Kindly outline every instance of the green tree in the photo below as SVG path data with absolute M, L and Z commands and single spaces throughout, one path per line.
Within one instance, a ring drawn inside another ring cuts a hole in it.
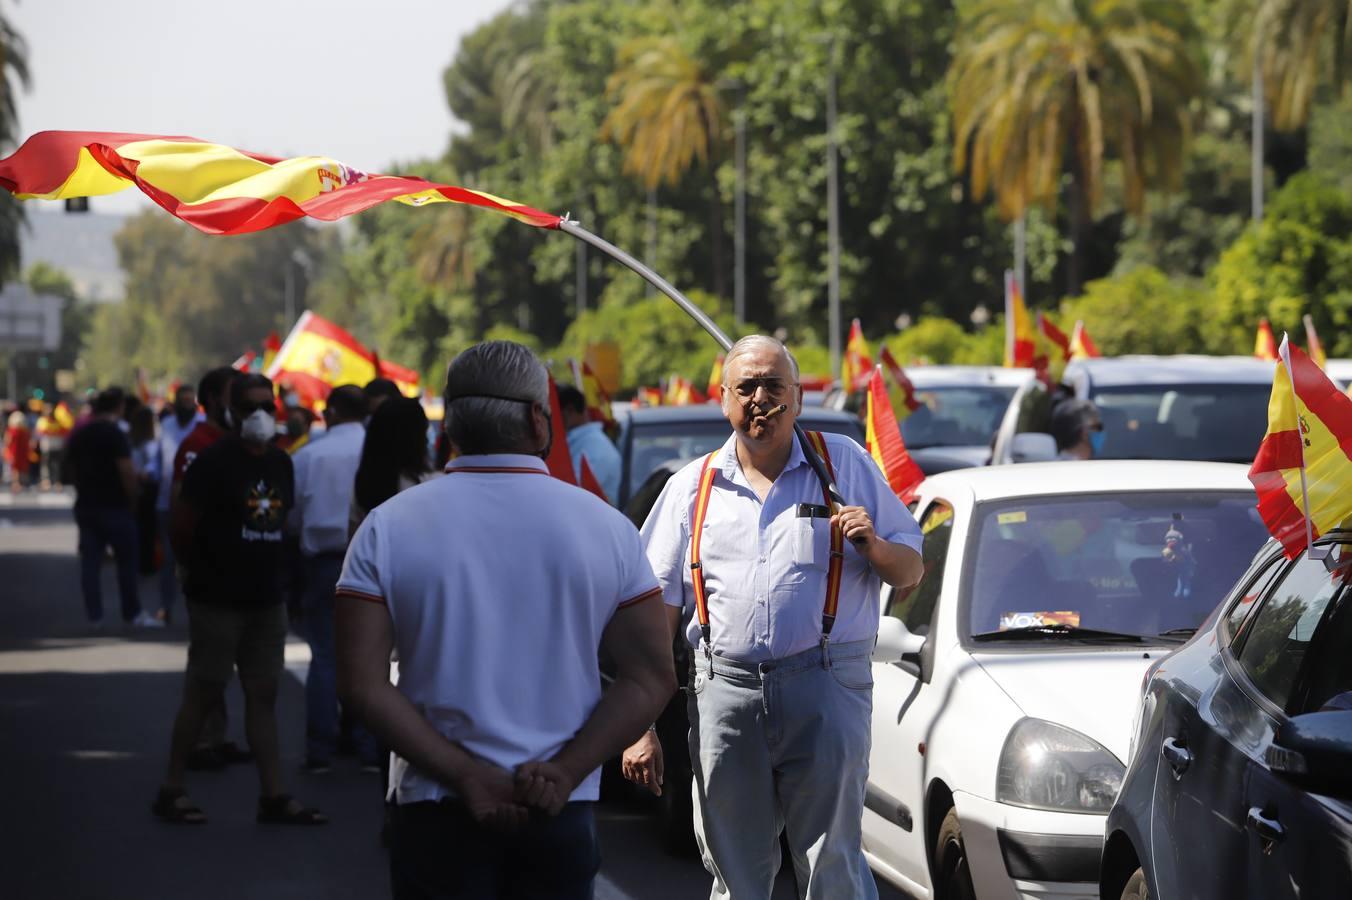
M 27 43 L 5 15 L 0 14 L 0 148 L 11 149 L 17 144 L 17 118 L 16 85 L 26 89 L 30 83 Z M 19 204 L 8 191 L 0 192 L 0 282 L 11 279 L 18 273 L 20 265 L 20 231 L 24 223 L 24 216 Z
M 1068 335 L 1076 320 L 1083 320 L 1086 329 L 1102 353 L 1109 356 L 1128 354 L 1170 354 L 1203 352 L 1208 348 L 1213 325 L 1210 311 L 1211 295 L 1201 280 L 1169 276 L 1155 267 L 1141 266 L 1125 273 L 1087 283 L 1083 295 L 1063 300 L 1057 323 Z
M 1055 205 L 1064 171 L 1070 175 L 1069 208 L 1073 250 L 1069 268 L 1070 290 L 1079 291 L 1087 229 L 1103 193 L 1105 163 L 1115 158 L 1120 165 L 1124 205 L 1133 214 L 1143 211 L 1147 186 L 1170 186 L 1178 181 L 1189 124 L 1189 104 L 1200 87 L 1195 28 L 1186 8 L 1171 0 L 1063 0 L 1035 3 L 1012 0 L 979 0 L 963 9 L 959 45 L 949 74 L 955 134 L 955 167 L 970 172 L 973 192 L 979 197 L 994 187 L 999 208 L 1008 221 L 1018 217 L 1032 204 Z
M 1276 334 L 1303 335 L 1302 316 L 1309 313 L 1330 357 L 1352 354 L 1352 198 L 1315 173 L 1304 173 L 1291 178 L 1272 198 L 1262 223 L 1245 233 L 1222 257 L 1212 275 L 1215 286 L 1215 302 L 1207 318 L 1207 348 L 1212 352 L 1250 352 L 1259 317 L 1268 317 Z

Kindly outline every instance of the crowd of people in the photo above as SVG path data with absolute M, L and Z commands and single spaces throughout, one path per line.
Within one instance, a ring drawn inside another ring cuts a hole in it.
M 443 427 L 433 436 L 422 406 L 385 381 L 335 387 L 326 399 L 322 432 L 264 376 L 220 368 L 177 390 L 158 415 L 114 387 L 99 393 L 65 445 L 66 467 L 75 486 L 83 588 L 90 622 L 101 623 L 100 567 L 109 546 L 116 558 L 124 621 L 154 628 L 187 613 L 188 659 L 164 774 L 151 811 L 167 823 L 194 825 L 208 820 L 188 791 L 188 771 L 252 760 L 258 771 L 258 822 L 321 826 L 328 817 L 291 795 L 280 760 L 276 702 L 289 629 L 309 643 L 303 772 L 327 773 L 345 740 L 364 771 L 381 772 L 394 897 L 588 897 L 601 861 L 593 813 L 602 761 L 620 756 L 625 777 L 657 793 L 661 791 L 662 749 L 652 725 L 675 691 L 673 640 L 691 645 L 690 713 L 697 838 L 715 897 L 768 896 L 785 833 L 799 883 L 809 897 L 872 897 L 875 889 L 858 843 L 867 769 L 871 703 L 869 655 L 877 631 L 879 582 L 912 585 L 920 578 L 919 528 L 861 447 L 840 436 L 821 435 L 815 449 L 852 505 L 823 504 L 823 486 L 793 433 L 802 391 L 793 357 L 776 339 L 755 335 L 736 343 L 725 359 L 721 404 L 734 432 L 725 445 L 672 477 L 642 529 L 594 494 L 550 477 L 544 459 L 564 428 L 575 468 L 585 463 L 611 497 L 620 455 L 571 387 L 558 391 L 562 430 L 552 421 L 548 371 L 528 349 L 508 341 L 477 344 L 452 360 L 446 379 Z M 245 748 L 230 740 L 225 688 L 236 674 L 243 689 Z M 160 567 L 158 613 L 142 611 L 136 583 L 144 565 Z M 598 658 L 612 663 L 603 691 Z

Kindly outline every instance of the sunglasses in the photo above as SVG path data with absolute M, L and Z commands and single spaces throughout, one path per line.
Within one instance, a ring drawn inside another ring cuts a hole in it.
M 236 407 L 236 411 L 244 418 L 259 410 L 275 411 L 275 403 L 270 400 L 265 402 L 242 402 Z
M 749 378 L 740 380 L 734 385 L 728 386 L 740 400 L 752 400 L 760 390 L 764 390 L 770 399 L 777 401 L 783 399 L 792 388 L 797 386 L 797 383 L 789 382 L 784 379 L 775 377 Z

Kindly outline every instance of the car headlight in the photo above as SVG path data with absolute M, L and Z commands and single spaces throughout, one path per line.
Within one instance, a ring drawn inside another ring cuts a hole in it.
M 1083 734 L 1045 720 L 1026 718 L 1016 724 L 1009 734 L 1000 757 L 997 781 L 997 801 L 1017 806 L 1058 811 L 1106 813 L 1114 801 L 1123 781 L 1125 770 L 1123 764 L 1108 750 Z

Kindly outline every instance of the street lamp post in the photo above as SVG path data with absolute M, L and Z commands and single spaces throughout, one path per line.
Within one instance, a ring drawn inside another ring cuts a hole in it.
M 1251 162 L 1252 217 L 1255 222 L 1261 222 L 1264 214 L 1264 136 L 1265 104 L 1262 65 L 1262 31 L 1255 38 L 1252 83 L 1252 98 L 1253 108 Z
M 734 251 L 734 314 L 736 323 L 740 326 L 746 321 L 746 192 L 745 188 L 746 174 L 746 127 L 745 94 L 744 90 L 739 93 L 738 107 L 735 116 L 735 165 L 736 169 Z
M 829 57 L 826 105 L 827 127 L 827 186 L 829 258 L 828 267 L 828 317 L 830 362 L 833 374 L 838 378 L 841 370 L 841 334 L 839 280 L 839 227 L 837 153 L 836 142 L 836 44 L 834 38 L 829 43 Z

